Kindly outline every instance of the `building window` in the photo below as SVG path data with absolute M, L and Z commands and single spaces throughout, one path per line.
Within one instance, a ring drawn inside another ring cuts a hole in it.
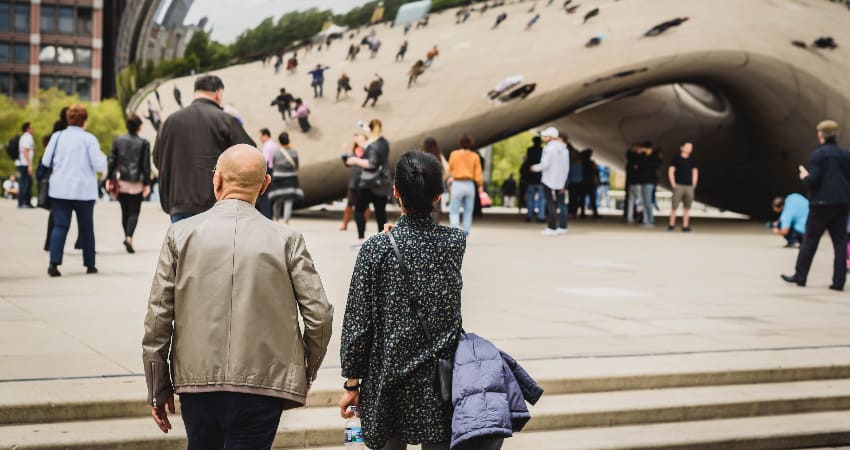
M 55 80 L 53 76 L 49 75 L 41 75 L 39 81 L 39 89 L 44 90 L 48 90 L 55 85 Z
M 90 67 L 92 62 L 91 60 L 92 56 L 92 50 L 88 48 L 75 48 L 75 60 L 77 66 L 86 67 Z
M 69 76 L 56 76 L 56 86 L 62 91 L 69 95 L 73 94 L 73 79 Z
M 10 61 L 10 45 L 6 43 L 0 43 L 0 63 L 9 63 Z
M 55 31 L 55 7 L 48 5 L 43 5 L 41 8 L 41 19 L 40 28 L 42 33 L 51 33 Z
M 12 96 L 16 99 L 27 99 L 29 95 L 29 76 L 26 74 L 12 74 Z
M 14 44 L 14 63 L 18 64 L 29 65 L 29 44 Z
M 58 31 L 61 33 L 67 33 L 69 34 L 74 32 L 74 8 L 62 6 L 58 8 L 59 12 L 58 17 Z
M 10 27 L 11 21 L 11 15 L 10 4 L 7 2 L 0 2 L 0 31 L 8 31 Z M 6 80 L 8 87 L 8 74 L 5 74 Z
M 91 80 L 87 78 L 76 78 L 76 93 L 78 97 L 82 100 L 89 101 L 91 100 Z
M 81 7 L 77 9 L 77 33 L 82 35 L 89 36 L 93 33 L 92 19 L 92 8 Z
M 56 53 L 56 47 L 48 45 L 46 46 L 43 45 L 39 54 L 39 59 L 40 63 L 44 63 L 48 64 L 55 63 Z
M 30 15 L 30 5 L 27 3 L 15 3 L 14 8 L 14 32 L 28 33 L 30 28 L 29 29 Z
M 11 86 L 10 83 L 10 74 L 6 73 L 0 73 L 0 95 L 10 96 L 10 90 Z

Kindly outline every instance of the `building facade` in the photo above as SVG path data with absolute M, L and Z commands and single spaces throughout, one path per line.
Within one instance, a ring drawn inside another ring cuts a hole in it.
M 55 87 L 69 94 L 76 94 L 83 100 L 98 102 L 101 98 L 103 47 L 103 0 L 0 0 L 0 93 L 23 103 L 36 98 L 39 90 Z

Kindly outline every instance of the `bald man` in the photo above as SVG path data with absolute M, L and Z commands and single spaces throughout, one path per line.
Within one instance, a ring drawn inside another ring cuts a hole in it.
M 303 406 L 309 389 L 324 358 L 331 333 L 333 310 L 301 235 L 262 216 L 253 205 L 259 195 L 271 182 L 266 172 L 266 162 L 259 150 L 243 143 L 229 148 L 219 156 L 212 180 L 216 202 L 211 209 L 171 225 L 165 238 L 151 290 L 143 340 L 143 362 L 154 423 L 166 434 L 171 428 L 167 413 L 175 413 L 173 393 L 179 394 L 189 450 L 233 448 L 270 449 L 284 410 Z M 304 324 L 303 333 L 299 328 L 298 313 Z

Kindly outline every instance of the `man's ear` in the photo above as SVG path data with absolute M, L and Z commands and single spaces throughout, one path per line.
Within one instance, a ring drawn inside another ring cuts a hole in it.
M 213 175 L 213 183 L 214 193 L 216 200 L 220 200 L 220 195 L 222 188 L 223 182 L 220 172 L 216 171 Z
M 266 174 L 258 195 L 263 195 L 266 191 L 270 185 L 271 181 L 271 176 L 267 174 Z

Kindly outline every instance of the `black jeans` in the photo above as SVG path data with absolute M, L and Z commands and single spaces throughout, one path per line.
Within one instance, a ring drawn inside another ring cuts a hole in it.
M 847 253 L 847 226 L 849 205 L 810 205 L 810 207 L 805 234 L 802 241 L 796 264 L 795 280 L 805 283 L 820 239 L 824 232 L 828 232 L 833 243 L 834 251 L 833 286 L 844 287 L 847 273 L 846 265 Z
M 31 206 L 31 202 L 33 178 L 29 173 L 28 166 L 17 166 L 19 174 L 19 184 L 18 207 Z
M 248 450 L 271 449 L 283 411 L 283 400 L 275 397 L 229 392 L 208 392 L 210 393 L 180 394 L 181 413 L 188 437 L 187 450 L 210 450 L 217 449 L 238 450 Z
M 362 240 L 365 236 L 366 223 L 365 212 L 368 208 L 370 203 L 374 206 L 375 217 L 378 225 L 378 233 L 382 232 L 387 220 L 386 210 L 387 196 L 383 195 L 377 195 L 369 190 L 360 190 L 358 194 L 354 215 L 355 221 L 357 225 L 358 238 Z
M 134 194 L 118 193 L 118 200 L 121 206 L 122 216 L 122 224 L 125 235 L 125 237 L 132 237 L 138 222 L 138 218 L 140 213 L 141 203 L 143 199 L 142 194 Z
M 554 230 L 559 229 L 566 229 L 568 220 L 567 217 L 567 206 L 565 202 L 565 191 L 563 190 L 555 191 L 544 185 L 544 194 L 546 202 L 546 209 L 548 221 L 548 228 Z
M 302 132 L 307 132 L 311 129 L 311 125 L 309 122 L 308 117 L 301 117 L 297 119 Z

